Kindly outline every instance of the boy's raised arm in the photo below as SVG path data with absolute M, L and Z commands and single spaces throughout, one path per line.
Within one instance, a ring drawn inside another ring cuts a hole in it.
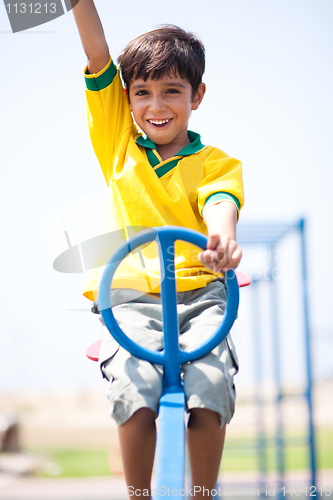
M 84 50 L 87 56 L 88 70 L 90 74 L 97 73 L 104 68 L 109 61 L 110 57 L 108 46 L 105 37 L 103 28 L 93 0 L 79 0 L 77 4 L 72 9 Z

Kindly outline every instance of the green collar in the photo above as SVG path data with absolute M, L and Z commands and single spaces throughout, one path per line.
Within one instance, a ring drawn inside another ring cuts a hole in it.
M 188 130 L 188 136 L 191 143 L 178 152 L 175 156 L 187 156 L 196 153 L 205 147 L 201 142 L 201 138 L 199 134 Z M 149 149 L 156 150 L 156 145 L 147 137 L 141 135 L 136 138 L 136 142 L 140 145 L 144 147 Z

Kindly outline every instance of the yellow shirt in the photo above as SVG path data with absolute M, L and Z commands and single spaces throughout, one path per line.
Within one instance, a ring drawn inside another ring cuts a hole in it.
M 95 300 L 104 266 L 116 246 L 130 235 L 143 228 L 170 225 L 187 227 L 207 235 L 207 228 L 201 214 L 207 200 L 213 203 L 225 198 L 235 203 L 239 210 L 243 204 L 242 163 L 216 148 L 202 145 L 199 134 L 188 132 L 191 143 L 172 158 L 163 161 L 157 153 L 155 144 L 141 134 L 133 121 L 128 102 L 117 68 L 111 60 L 99 74 L 91 75 L 85 70 L 88 125 L 93 146 L 109 188 L 108 206 L 104 214 L 100 214 L 101 224 L 101 234 L 108 243 L 96 250 L 93 265 L 87 275 L 84 287 L 84 295 L 91 300 Z M 112 288 L 132 288 L 145 292 L 159 292 L 159 262 L 156 243 L 153 242 L 131 253 L 119 266 L 112 283 Z M 220 275 L 207 270 L 197 259 L 200 249 L 186 242 L 177 242 L 175 259 L 177 291 L 185 291 L 202 287 Z M 214 201 L 216 192 L 220 198 Z

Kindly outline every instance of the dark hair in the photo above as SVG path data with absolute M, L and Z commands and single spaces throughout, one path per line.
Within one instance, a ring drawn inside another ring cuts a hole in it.
M 194 93 L 197 91 L 205 69 L 205 49 L 203 44 L 194 34 L 189 33 L 174 25 L 163 25 L 163 26 L 139 36 L 127 45 L 118 59 L 119 65 L 124 83 L 128 89 L 133 79 L 141 78 L 145 81 L 149 78 L 155 80 L 163 77 L 176 75 L 188 80 L 192 87 Z

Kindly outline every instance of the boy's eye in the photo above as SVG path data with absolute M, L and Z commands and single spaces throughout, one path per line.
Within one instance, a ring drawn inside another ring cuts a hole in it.
M 169 90 L 168 88 L 167 93 L 178 93 L 180 92 L 176 89 L 172 88 L 170 89 Z
M 138 91 L 137 91 L 135 95 L 140 96 L 146 95 L 149 93 L 145 90 L 140 90 Z

